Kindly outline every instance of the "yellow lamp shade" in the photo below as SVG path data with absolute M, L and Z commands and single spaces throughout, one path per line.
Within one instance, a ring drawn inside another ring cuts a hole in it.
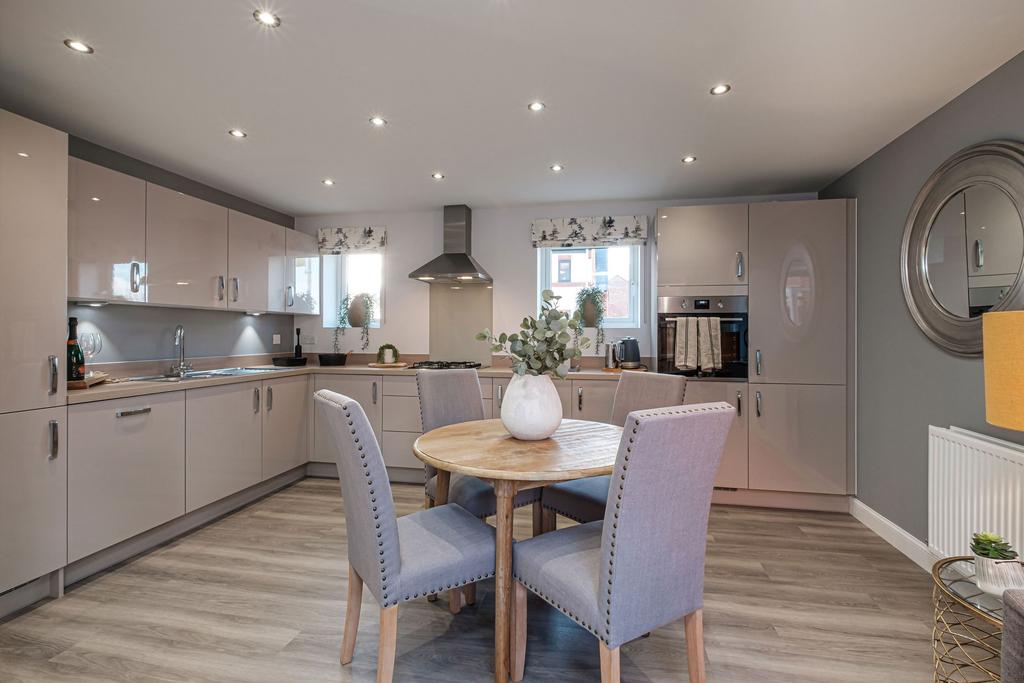
M 987 422 L 995 426 L 1024 431 L 1024 311 L 984 313 L 983 322 L 984 372 Z

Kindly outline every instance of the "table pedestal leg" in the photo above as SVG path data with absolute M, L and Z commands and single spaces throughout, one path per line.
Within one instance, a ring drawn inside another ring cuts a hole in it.
M 513 501 L 516 493 L 516 482 L 499 480 L 494 482 L 497 503 L 496 524 L 495 624 L 495 683 L 507 683 L 509 679 L 512 594 Z

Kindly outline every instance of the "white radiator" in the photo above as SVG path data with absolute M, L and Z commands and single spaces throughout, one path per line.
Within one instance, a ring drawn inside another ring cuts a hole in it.
M 1008 442 L 954 427 L 947 429 L 929 426 L 929 517 L 928 544 L 932 552 L 940 556 L 970 555 L 970 538 L 974 532 L 989 531 L 1002 535 L 1020 551 L 1024 551 L 1024 447 Z

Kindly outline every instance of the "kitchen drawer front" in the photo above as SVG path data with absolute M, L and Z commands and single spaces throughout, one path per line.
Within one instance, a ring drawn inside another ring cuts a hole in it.
M 383 394 L 386 396 L 418 396 L 417 382 L 415 376 L 383 376 Z
M 67 558 L 67 507 L 66 408 L 61 407 L 0 415 L 0 442 L 4 443 L 0 455 L 0 593 L 65 566 Z
M 68 410 L 68 561 L 72 562 L 178 517 L 185 513 L 185 391 L 71 406 Z
M 387 396 L 384 401 L 383 420 L 383 431 L 399 431 L 420 433 L 423 431 L 421 417 L 419 399 L 415 396 Z
M 186 390 L 186 511 L 190 512 L 258 483 L 261 478 L 261 389 L 259 383 L 246 382 L 239 384 Z
M 383 435 L 382 452 L 386 466 L 393 467 L 421 469 L 423 464 L 413 453 L 413 444 L 418 437 L 419 433 L 385 431 Z

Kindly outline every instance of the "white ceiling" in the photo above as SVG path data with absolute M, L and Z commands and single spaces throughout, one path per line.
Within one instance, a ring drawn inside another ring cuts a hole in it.
M 1019 0 L 442 0 L 265 0 L 284 22 L 276 31 L 258 27 L 251 13 L 264 0 L 0 0 L 0 104 L 108 147 L 293 215 L 360 210 L 433 208 L 462 201 L 476 207 L 535 202 L 622 198 L 681 198 L 818 190 L 1024 49 L 1024 3 Z M 91 57 L 73 53 L 61 44 L 68 37 L 81 38 L 97 50 Z M 712 99 L 707 89 L 721 80 L 734 84 L 733 93 Z M 250 133 L 245 141 L 232 140 L 224 131 L 237 125 Z M 380 131 L 369 126 L 368 117 L 379 112 L 390 123 Z M 546 102 L 549 109 L 536 116 L 525 107 L 533 98 Z M 691 152 L 700 161 L 685 168 L 678 160 Z M 547 170 L 554 161 L 566 165 L 560 176 Z M 436 168 L 447 174 L 443 183 L 429 178 Z M 333 189 L 320 184 L 328 175 L 337 181 Z

